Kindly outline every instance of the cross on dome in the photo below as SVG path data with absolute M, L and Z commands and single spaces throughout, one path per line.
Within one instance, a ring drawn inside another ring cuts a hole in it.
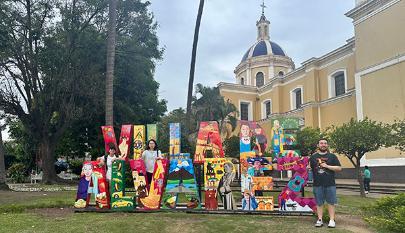
M 262 1 L 264 2 L 260 5 L 262 8 L 262 15 L 264 15 L 264 11 L 266 7 L 267 8 L 267 6 L 265 4 L 264 0 Z

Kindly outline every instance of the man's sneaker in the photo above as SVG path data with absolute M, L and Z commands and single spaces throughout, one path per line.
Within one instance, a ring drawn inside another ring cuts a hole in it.
M 322 219 L 318 219 L 316 223 L 315 222 L 315 227 L 322 227 L 323 226 L 323 222 Z
M 328 226 L 330 228 L 335 228 L 336 224 L 334 220 L 330 220 Z

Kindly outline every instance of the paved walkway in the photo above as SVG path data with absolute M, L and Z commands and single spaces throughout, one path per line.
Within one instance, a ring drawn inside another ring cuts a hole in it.
M 377 187 L 386 187 L 401 188 L 405 188 L 405 183 L 385 183 L 371 182 L 371 185 Z M 336 179 L 336 184 L 345 185 L 358 185 L 358 181 L 355 179 Z
M 337 194 L 342 195 L 348 195 L 359 196 L 360 194 L 360 192 L 359 191 L 346 189 L 341 188 L 337 188 Z M 366 194 L 366 197 L 375 198 L 379 198 L 387 196 L 391 196 L 395 194 L 391 194 L 375 193 L 371 192 L 368 194 Z

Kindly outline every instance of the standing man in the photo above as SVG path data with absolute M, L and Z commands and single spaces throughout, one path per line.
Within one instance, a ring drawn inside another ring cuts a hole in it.
M 330 219 L 328 227 L 333 228 L 335 227 L 335 204 L 337 204 L 336 190 L 335 177 L 335 172 L 338 172 L 342 170 L 341 165 L 338 159 L 335 154 L 330 153 L 328 147 L 328 143 L 326 139 L 323 138 L 319 140 L 318 145 L 319 152 L 312 155 L 310 159 L 310 165 L 313 172 L 313 189 L 314 195 L 317 205 L 317 211 L 318 219 L 315 225 L 317 227 L 322 227 L 323 225 L 322 216 L 323 218 L 323 206 L 325 201 L 327 202 Z

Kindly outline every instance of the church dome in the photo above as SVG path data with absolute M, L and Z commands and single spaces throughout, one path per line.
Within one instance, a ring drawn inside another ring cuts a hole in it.
M 250 47 L 246 53 L 244 55 L 241 62 L 245 61 L 249 58 L 261 56 L 275 55 L 280 56 L 286 56 L 286 54 L 282 48 L 276 43 L 269 40 L 262 40 L 264 39 L 257 41 L 254 45 Z

